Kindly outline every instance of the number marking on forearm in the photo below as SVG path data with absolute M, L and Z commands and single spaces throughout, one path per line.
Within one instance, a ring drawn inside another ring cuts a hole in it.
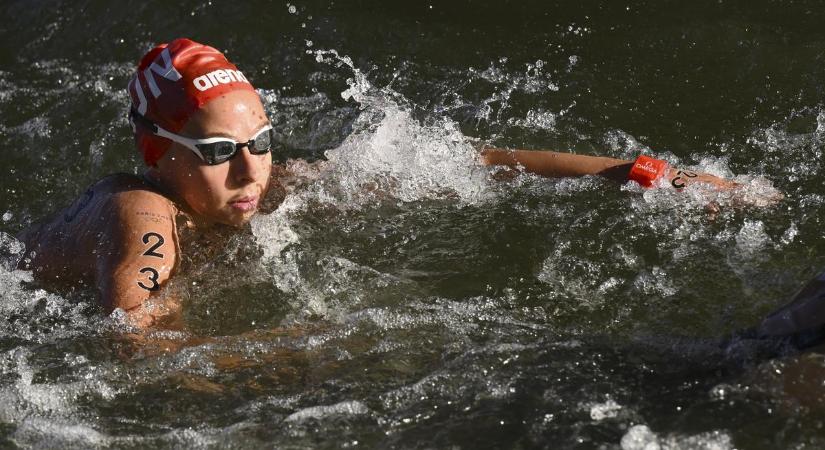
M 164 221 L 171 221 L 171 218 L 165 215 L 147 211 L 137 211 L 136 215 L 140 217 L 144 220 L 158 224 Z
M 685 187 L 687 185 L 683 181 L 682 175 L 688 178 L 693 178 L 699 176 L 696 173 L 688 171 L 678 170 L 676 175 L 671 181 L 671 185 L 675 188 L 680 189 Z

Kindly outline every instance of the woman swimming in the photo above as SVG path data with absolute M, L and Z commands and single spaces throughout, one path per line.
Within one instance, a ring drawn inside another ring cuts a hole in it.
M 276 207 L 284 195 L 286 171 L 272 165 L 272 128 L 258 95 L 244 74 L 215 49 L 184 38 L 152 48 L 141 60 L 128 86 L 131 102 L 129 114 L 137 146 L 148 168 L 142 176 L 115 174 L 99 180 L 70 205 L 51 218 L 22 232 L 19 238 L 26 244 L 27 254 L 20 266 L 33 270 L 38 279 L 72 285 L 95 287 L 106 311 L 122 310 L 134 325 L 147 327 L 176 311 L 176 302 L 168 301 L 162 309 L 146 301 L 159 296 L 181 267 L 181 259 L 197 235 L 190 230 L 233 230 L 246 224 L 259 211 Z M 664 185 L 679 189 L 694 183 L 707 183 L 718 189 L 733 189 L 737 184 L 714 176 L 671 168 L 664 162 L 643 156 L 635 161 L 551 152 L 486 148 L 480 160 L 487 165 L 500 165 L 549 177 L 603 176 L 621 182 L 633 180 L 645 186 Z

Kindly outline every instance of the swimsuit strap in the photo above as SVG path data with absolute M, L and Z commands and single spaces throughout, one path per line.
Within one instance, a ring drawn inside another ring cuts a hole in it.
M 149 185 L 158 193 L 170 200 L 177 216 L 184 216 L 188 222 L 193 220 L 190 214 L 185 211 L 185 208 L 179 206 L 180 202 L 177 196 L 175 195 L 169 190 L 155 180 L 148 176 L 147 176 L 145 171 L 140 177 L 145 183 Z
M 140 177 L 141 179 L 167 198 L 172 199 L 174 198 L 170 191 L 158 183 L 144 172 Z

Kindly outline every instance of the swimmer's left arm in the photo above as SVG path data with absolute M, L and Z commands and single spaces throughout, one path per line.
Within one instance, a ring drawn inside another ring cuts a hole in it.
M 107 241 L 101 247 L 96 273 L 96 279 L 102 302 L 107 311 L 120 309 L 126 312 L 128 321 L 134 325 L 144 327 L 153 325 L 160 316 L 167 315 L 177 305 L 166 305 L 161 308 L 147 308 L 147 301 L 158 294 L 175 271 L 177 259 L 177 248 L 175 240 L 173 212 L 166 199 L 154 198 L 155 194 L 139 192 L 128 198 L 119 198 L 109 206 L 106 220 L 110 221 L 110 234 L 102 237 Z
M 597 175 L 621 183 L 627 182 L 635 162 L 616 158 L 582 155 L 542 150 L 515 150 L 492 148 L 486 148 L 481 151 L 482 163 L 491 166 L 505 166 L 515 170 L 524 171 L 547 177 L 578 177 L 590 175 Z M 663 175 L 671 186 L 675 188 L 683 188 L 696 183 L 702 183 L 709 184 L 720 190 L 732 189 L 739 185 L 735 182 L 708 174 L 695 172 L 668 167 Z

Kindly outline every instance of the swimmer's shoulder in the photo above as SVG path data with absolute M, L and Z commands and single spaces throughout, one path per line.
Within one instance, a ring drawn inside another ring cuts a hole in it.
M 59 215 L 62 220 L 67 223 L 73 222 L 75 218 L 90 214 L 96 217 L 101 213 L 101 209 L 111 208 L 117 206 L 124 206 L 145 207 L 165 209 L 174 208 L 174 203 L 155 186 L 148 182 L 145 178 L 130 174 L 122 173 L 115 173 L 107 176 L 93 183 L 68 206 Z
M 104 220 L 106 228 L 112 228 L 137 233 L 153 231 L 175 237 L 176 219 L 179 213 L 178 207 L 172 200 L 143 178 L 126 174 L 117 174 L 99 181 L 95 188 L 103 192 L 100 213 Z
M 171 203 L 171 199 L 165 196 L 159 187 L 150 182 L 148 178 L 131 174 L 123 173 L 115 173 L 102 178 L 93 184 L 90 189 L 113 195 L 117 194 L 124 197 L 136 196 L 134 198 L 143 198 L 147 199 L 155 197 L 162 198 Z
M 71 203 L 40 220 L 18 233 L 17 238 L 29 247 L 35 247 L 40 241 L 65 240 L 63 239 L 75 240 L 88 233 L 98 234 L 106 225 L 102 219 L 109 213 L 126 210 L 132 207 L 165 213 L 175 210 L 173 202 L 167 198 L 156 188 L 142 178 L 131 174 L 118 173 L 107 176 L 93 183 L 73 199 Z
M 177 254 L 176 214 L 177 209 L 173 202 L 140 177 L 127 174 L 114 174 L 101 179 L 91 185 L 71 203 L 46 220 L 38 223 L 21 232 L 18 236 L 32 256 L 23 268 L 37 269 L 45 275 L 73 270 L 78 273 L 89 274 L 93 273 L 101 255 L 111 256 L 130 251 L 125 244 L 142 245 L 142 237 L 148 233 L 155 233 L 167 239 L 172 248 L 169 254 L 176 260 Z

